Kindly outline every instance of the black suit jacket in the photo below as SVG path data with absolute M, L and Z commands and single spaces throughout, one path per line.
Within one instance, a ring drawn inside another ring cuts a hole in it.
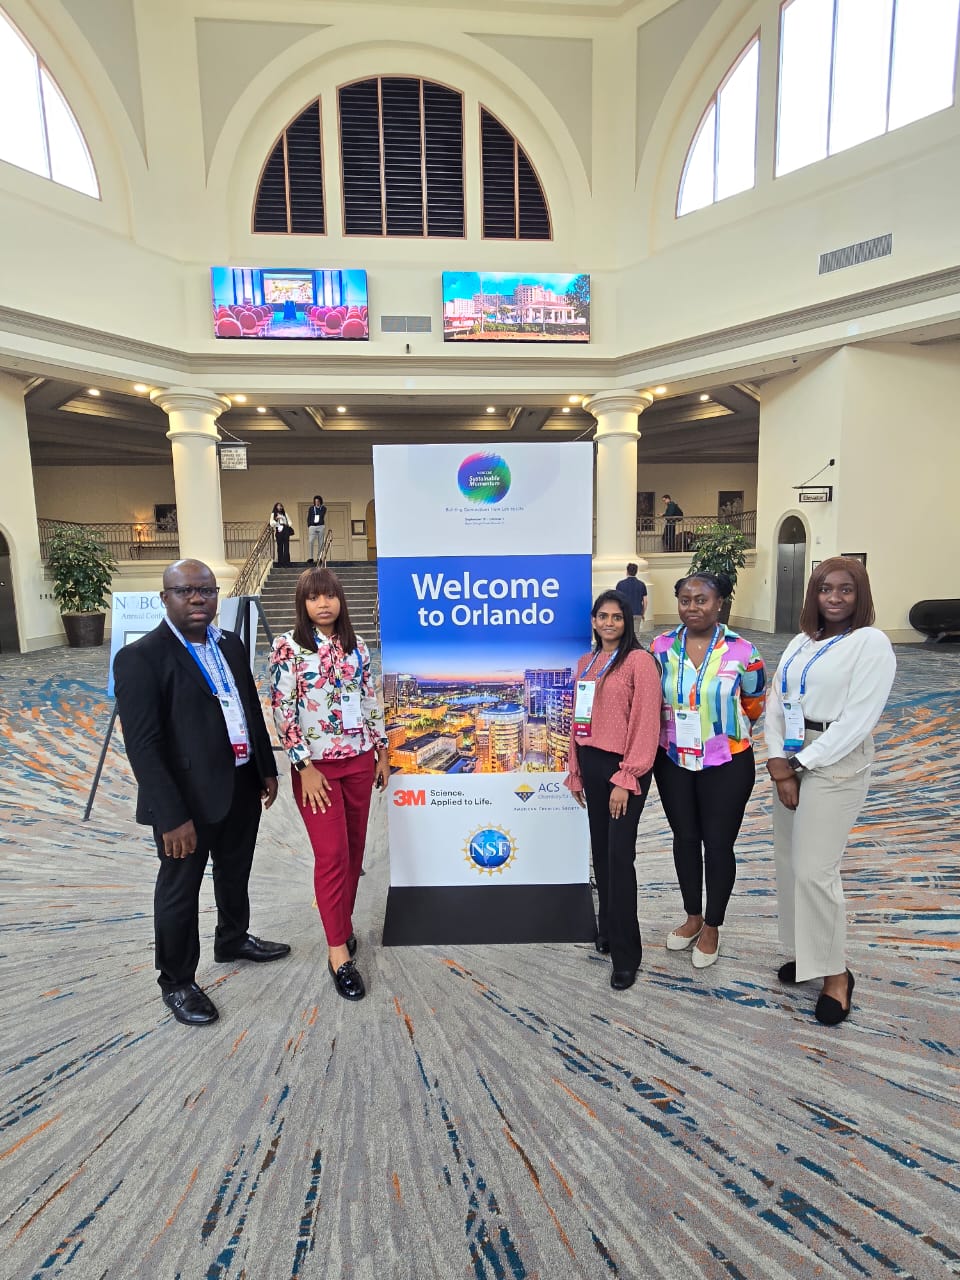
M 233 797 L 236 766 L 220 705 L 196 663 L 164 620 L 155 630 L 118 652 L 114 666 L 116 699 L 128 756 L 139 787 L 136 820 L 166 833 L 192 819 L 195 823 L 212 824 L 227 816 Z M 242 641 L 231 633 L 221 635 L 220 649 L 233 674 L 244 710 L 250 740 L 251 756 L 261 780 L 278 772 L 255 685 Z

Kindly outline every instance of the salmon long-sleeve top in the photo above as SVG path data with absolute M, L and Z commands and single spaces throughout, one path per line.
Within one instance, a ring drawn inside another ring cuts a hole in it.
M 660 677 L 656 662 L 646 650 L 638 648 L 630 651 L 624 661 L 601 677 L 595 692 L 589 736 L 575 738 L 572 723 L 566 785 L 572 791 L 583 791 L 583 786 L 578 757 L 578 746 L 586 745 L 621 755 L 620 769 L 611 777 L 611 785 L 619 786 L 633 793 L 639 793 L 638 779 L 651 770 L 655 759 L 660 731 L 661 694 Z M 596 655 L 592 652 L 580 657 L 575 676 L 575 683 Z

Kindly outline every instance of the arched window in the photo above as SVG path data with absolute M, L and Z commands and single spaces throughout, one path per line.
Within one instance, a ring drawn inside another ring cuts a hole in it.
M 370 78 L 344 85 L 338 91 L 340 157 L 343 204 L 343 227 L 345 235 L 448 238 L 463 238 L 466 233 L 464 164 L 465 156 L 463 97 L 457 90 L 425 79 L 387 76 Z M 263 165 L 254 202 L 253 229 L 255 233 L 322 234 L 325 230 L 321 140 L 321 105 L 319 99 L 311 103 L 279 136 Z M 488 239 L 550 240 L 550 215 L 542 187 L 529 158 L 512 133 L 484 107 L 480 106 L 479 154 L 473 153 L 482 173 L 482 236 Z
M 711 100 L 688 150 L 678 196 L 677 215 L 681 216 L 753 187 L 756 180 L 756 156 L 758 77 L 760 42 L 756 35 L 734 63 Z
M 0 8 L 0 159 L 92 197 L 99 198 L 99 187 L 90 154 L 76 120 L 54 79 L 34 50 Z
M 948 107 L 953 103 L 960 0 L 786 0 L 781 9 L 780 58 L 776 175 L 785 174 Z

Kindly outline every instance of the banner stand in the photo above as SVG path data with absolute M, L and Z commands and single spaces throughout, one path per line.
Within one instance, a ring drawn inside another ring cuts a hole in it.
M 595 942 L 596 921 L 590 884 L 575 883 L 550 885 L 492 885 L 476 886 L 390 887 L 388 894 L 383 936 L 384 946 Z

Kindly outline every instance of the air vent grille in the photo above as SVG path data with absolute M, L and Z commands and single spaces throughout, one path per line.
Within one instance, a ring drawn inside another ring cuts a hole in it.
M 431 316 L 425 316 L 381 315 L 380 320 L 381 333 L 428 333 L 432 331 Z
M 819 274 L 821 275 L 892 255 L 892 232 L 822 254 L 819 260 Z

